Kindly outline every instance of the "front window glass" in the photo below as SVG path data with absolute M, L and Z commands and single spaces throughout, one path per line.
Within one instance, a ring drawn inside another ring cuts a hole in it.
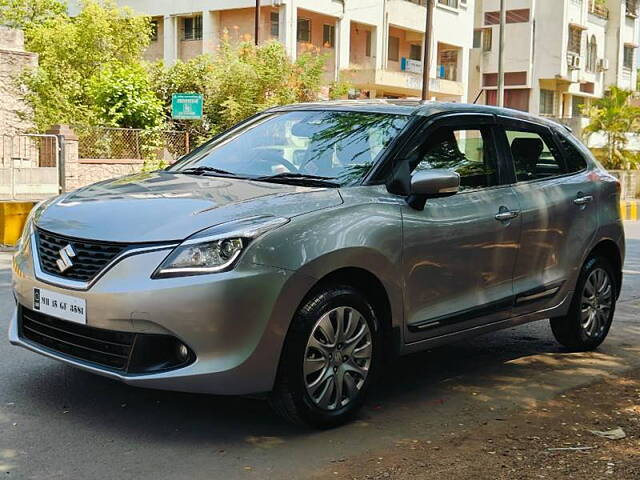
M 262 115 L 250 122 L 235 128 L 201 148 L 186 156 L 168 171 L 178 171 L 195 168 L 212 168 L 222 170 L 238 176 L 252 178 L 283 174 L 298 174 L 325 177 L 340 185 L 349 185 L 358 182 L 377 160 L 382 152 L 399 133 L 409 120 L 407 116 L 375 113 L 324 111 L 289 111 Z
M 485 128 L 461 128 L 441 127 L 428 137 L 427 141 L 409 155 L 410 169 L 414 173 L 422 170 L 437 169 L 448 169 L 457 172 L 461 178 L 460 191 L 473 190 L 499 185 L 499 179 L 496 156 L 491 148 L 491 142 L 490 131 Z

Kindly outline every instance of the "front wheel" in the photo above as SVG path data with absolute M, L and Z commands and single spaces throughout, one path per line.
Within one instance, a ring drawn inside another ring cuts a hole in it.
M 566 316 L 551 319 L 551 325 L 553 333 L 558 342 L 571 350 L 578 351 L 586 351 L 595 349 L 604 341 L 609 331 L 614 315 L 617 296 L 617 289 L 613 270 L 609 262 L 605 258 L 598 256 L 593 256 L 586 261 L 580 274 L 569 312 Z
M 366 297 L 352 287 L 346 286 L 335 286 L 322 289 L 312 295 L 300 308 L 294 318 L 285 342 L 276 384 L 270 398 L 272 407 L 290 422 L 321 428 L 336 426 L 349 420 L 361 406 L 376 373 L 380 355 L 380 330 L 374 310 Z

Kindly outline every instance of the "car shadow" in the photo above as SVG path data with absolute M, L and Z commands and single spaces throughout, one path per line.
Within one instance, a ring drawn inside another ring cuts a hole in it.
M 100 429 L 112 436 L 128 438 L 141 435 L 165 442 L 177 441 L 198 443 L 218 439 L 246 444 L 248 438 L 295 437 L 302 434 L 310 434 L 308 430 L 289 425 L 272 412 L 267 402 L 260 398 L 214 396 L 137 388 L 44 359 L 32 367 L 22 369 L 21 375 L 16 377 L 6 387 L 29 397 L 37 414 L 45 416 L 52 422 L 88 423 L 92 429 Z M 397 359 L 385 366 L 380 379 L 359 419 L 374 422 L 391 411 L 394 404 L 409 404 L 430 399 L 442 383 L 451 382 L 462 376 L 471 381 L 482 381 L 488 372 L 499 371 L 507 362 L 543 352 L 551 353 L 560 351 L 547 334 L 540 338 L 536 333 L 520 334 L 514 329 L 510 334 L 501 333 L 451 345 Z M 380 412 L 380 404 L 385 406 L 385 412 Z

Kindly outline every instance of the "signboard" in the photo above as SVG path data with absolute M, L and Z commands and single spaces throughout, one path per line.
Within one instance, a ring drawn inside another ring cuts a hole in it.
M 189 120 L 198 120 L 202 119 L 203 111 L 203 98 L 201 94 L 172 94 L 172 119 Z
M 421 61 L 409 59 L 405 57 L 402 57 L 401 62 L 401 70 L 413 73 L 417 73 L 422 74 L 423 70 L 422 62 Z

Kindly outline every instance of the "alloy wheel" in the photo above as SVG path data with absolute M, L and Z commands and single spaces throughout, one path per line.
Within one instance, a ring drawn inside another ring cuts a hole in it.
M 607 325 L 613 303 L 613 291 L 611 279 L 605 269 L 601 268 L 595 268 L 589 275 L 584 285 L 581 302 L 581 326 L 586 335 L 591 338 L 597 338 L 602 335 Z
M 373 351 L 372 336 L 368 323 L 363 315 L 352 307 L 343 306 L 333 309 L 322 315 L 313 328 L 305 350 L 303 373 L 306 390 L 313 403 L 319 408 L 331 411 L 344 407 L 355 399 L 364 385 L 370 370 Z

